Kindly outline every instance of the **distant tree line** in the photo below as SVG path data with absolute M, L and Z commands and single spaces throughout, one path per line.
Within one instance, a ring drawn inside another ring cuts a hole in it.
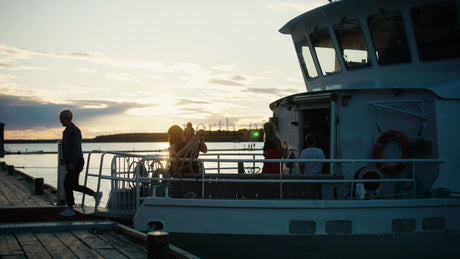
M 263 142 L 263 129 L 256 129 L 252 130 L 244 129 L 240 129 L 236 131 L 227 131 L 223 130 L 211 131 L 207 131 L 205 137 L 205 141 L 212 142 L 233 142 L 237 141 L 242 142 Z M 117 134 L 98 136 L 94 138 L 90 139 L 83 139 L 83 142 L 168 142 L 168 133 L 123 133 L 121 134 Z M 5 143 L 49 143 L 56 142 L 61 139 L 55 139 L 51 140 L 5 140 Z
M 205 137 L 205 141 L 212 142 L 232 142 L 236 141 L 245 142 L 263 142 L 263 129 L 250 130 L 246 129 L 240 129 L 236 131 L 227 131 L 223 130 L 211 131 L 207 131 Z M 168 142 L 168 133 L 125 133 L 123 134 L 116 134 L 110 135 L 98 136 L 93 139 L 87 139 L 86 142 Z

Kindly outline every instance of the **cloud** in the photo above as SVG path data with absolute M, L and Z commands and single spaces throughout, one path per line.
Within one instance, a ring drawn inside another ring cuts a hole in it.
M 236 81 L 220 79 L 211 79 L 207 81 L 208 83 L 213 84 L 228 86 L 242 86 L 244 85 Z
M 35 67 L 31 66 L 19 65 L 8 63 L 11 62 L 11 61 L 4 59 L 2 63 L 0 63 L 0 69 L 13 71 L 30 70 L 50 70 L 50 68 L 46 67 Z
M 277 96 L 280 92 L 280 89 L 278 88 L 258 88 L 254 87 L 252 88 L 248 88 L 247 91 L 248 92 L 259 94 L 277 94 Z M 284 90 L 283 91 L 284 93 Z
M 39 56 L 62 59 L 72 59 L 110 67 L 114 67 L 128 69 L 144 69 L 150 72 L 152 71 L 160 73 L 179 73 L 182 75 L 188 75 L 194 77 L 209 77 L 212 72 L 211 70 L 202 68 L 200 65 L 194 63 L 173 61 L 165 62 L 153 60 L 133 59 L 124 59 L 108 57 L 101 53 L 95 52 L 65 52 L 43 51 L 16 47 L 0 44 L 0 69 L 17 70 L 52 70 L 47 67 L 36 67 L 13 64 L 19 60 L 30 59 L 34 56 Z M 106 76 L 107 79 L 132 82 L 141 82 L 147 80 L 161 79 L 165 77 L 161 75 L 155 75 L 143 73 L 108 73 Z M 229 69 L 229 66 L 221 65 L 220 68 Z M 80 71 L 89 72 L 94 72 L 94 70 L 84 70 L 80 69 Z
M 167 123 L 181 123 L 188 120 L 197 122 L 216 123 L 217 118 L 230 118 L 234 120 L 250 117 L 254 109 L 254 102 L 261 108 L 273 95 L 284 94 L 285 85 L 276 86 L 277 82 L 272 75 L 266 75 L 262 72 L 248 72 L 234 64 L 228 65 L 222 64 L 208 67 L 204 67 L 194 63 L 173 61 L 165 62 L 153 60 L 112 58 L 96 52 L 64 52 L 42 51 L 0 45 L 0 78 L 0 121 L 4 122 L 8 131 L 16 130 L 16 136 L 21 131 L 45 133 L 46 129 L 54 129 L 50 136 L 63 130 L 58 119 L 58 112 L 67 107 L 75 112 L 78 125 L 87 127 L 86 134 L 99 135 L 103 132 L 127 132 L 141 129 L 145 130 L 161 130 Z M 46 64 L 57 71 L 50 73 L 25 73 L 16 70 L 37 69 L 38 64 Z M 256 111 L 256 117 L 265 118 L 270 112 L 268 108 L 261 111 Z
M 231 79 L 235 81 L 243 81 L 247 80 L 247 78 L 243 76 L 239 75 L 233 75 Z
M 22 65 L 6 64 L 2 63 L 4 64 L 0 64 L 0 69 L 9 70 L 19 71 L 24 70 L 43 70 L 41 71 L 47 70 L 51 70 L 50 68 L 46 67 L 40 67 L 26 66 Z
M 47 102 L 38 98 L 16 96 L 0 94 L 0 118 L 1 122 L 5 123 L 8 130 L 19 130 L 39 128 L 52 128 L 60 125 L 58 117 L 61 110 L 65 108 L 72 109 L 81 122 L 82 121 L 96 117 L 123 113 L 131 108 L 141 106 L 140 104 L 134 103 L 119 103 L 108 101 L 82 100 L 69 102 L 68 104 L 56 103 Z
M 154 75 L 143 74 L 133 73 L 110 73 L 106 75 L 106 79 L 121 81 L 131 82 L 138 83 L 148 80 L 162 79 L 163 77 L 164 76 Z
M 51 57 L 58 57 L 75 58 L 80 59 L 99 58 L 104 56 L 100 53 L 92 52 L 62 52 L 42 51 L 22 48 L 0 44 L 0 54 L 16 59 L 30 59 L 34 55 L 46 56 Z
M 230 72 L 235 70 L 238 67 L 235 65 L 226 65 L 220 64 L 222 65 L 216 65 L 211 67 L 211 69 L 212 69 L 220 71 L 226 71 Z
M 210 103 L 205 101 L 200 101 L 184 98 L 182 99 L 180 99 L 175 102 L 175 104 L 179 105 L 183 105 L 198 104 L 204 104 L 206 105 Z

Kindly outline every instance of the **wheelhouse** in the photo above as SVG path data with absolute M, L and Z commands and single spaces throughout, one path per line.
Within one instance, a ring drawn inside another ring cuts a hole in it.
M 383 88 L 430 88 L 434 90 L 443 83 L 425 85 L 427 70 L 444 74 L 446 82 L 457 76 L 448 74 L 459 73 L 458 60 L 460 53 L 459 1 L 403 1 L 370 1 L 349 0 L 334 2 L 297 17 L 280 29 L 282 33 L 291 34 L 308 91 L 343 89 Z M 409 83 L 403 80 L 390 81 L 392 85 L 380 77 L 397 76 L 410 76 L 413 82 Z M 442 95 L 445 91 L 438 89 L 436 93 Z M 348 6 L 355 6 L 354 10 Z

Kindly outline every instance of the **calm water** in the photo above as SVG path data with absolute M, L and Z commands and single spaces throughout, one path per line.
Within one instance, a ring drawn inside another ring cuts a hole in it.
M 57 180 L 58 164 L 57 151 L 58 147 L 57 143 L 42 143 L 12 144 L 5 144 L 5 152 L 18 153 L 22 154 L 6 154 L 4 158 L 0 158 L 0 161 L 4 161 L 9 165 L 14 165 L 15 169 L 25 173 L 35 178 L 44 178 L 44 182 L 52 186 L 57 187 Z M 128 142 L 126 143 L 83 143 L 82 147 L 85 154 L 85 168 L 80 177 L 80 183 L 84 184 L 84 174 L 87 164 L 88 152 L 95 150 L 110 151 L 133 152 L 143 154 L 167 154 L 166 150 L 170 145 L 166 142 Z M 237 143 L 231 142 L 208 142 L 207 145 L 209 150 L 208 154 L 215 152 L 222 153 L 222 149 L 226 152 L 237 153 L 262 153 L 263 142 L 241 142 Z M 89 169 L 91 173 L 96 173 L 99 167 L 100 155 L 92 155 Z M 104 159 L 104 168 L 110 169 L 110 163 L 111 159 Z M 95 178 L 90 178 L 88 184 L 89 187 L 96 186 Z M 43 154 L 29 154 L 38 151 L 46 152 Z M 250 147 L 260 150 L 241 150 Z M 76 193 L 76 202 L 81 197 L 79 193 Z M 109 197 L 105 196 L 102 201 L 103 203 Z

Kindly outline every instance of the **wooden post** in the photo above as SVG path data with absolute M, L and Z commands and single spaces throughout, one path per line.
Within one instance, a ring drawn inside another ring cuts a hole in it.
M 149 259 L 153 258 L 158 259 L 169 259 L 169 236 L 168 232 L 158 231 L 152 231 L 154 232 L 149 232 L 147 235 L 147 241 L 148 257 Z
M 34 183 L 35 181 L 35 194 L 38 195 L 43 195 L 44 191 L 44 178 L 35 178 Z
M 4 148 L 4 126 L 5 124 L 0 122 L 0 158 L 3 158 L 5 153 Z
M 8 175 L 13 175 L 15 170 L 13 165 L 8 165 Z

